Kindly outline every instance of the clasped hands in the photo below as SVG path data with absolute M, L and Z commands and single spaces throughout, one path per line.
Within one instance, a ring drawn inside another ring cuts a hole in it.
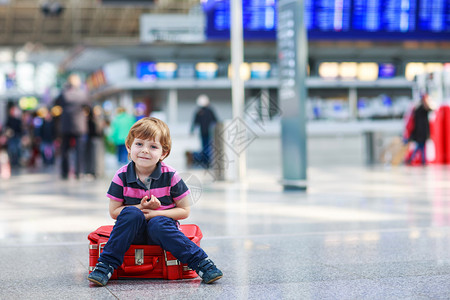
M 161 203 L 158 199 L 158 198 L 153 195 L 152 195 L 149 201 L 148 196 L 144 196 L 141 201 L 140 206 L 141 211 L 143 212 L 146 217 L 146 219 L 149 219 L 155 216 L 154 211 L 161 207 Z

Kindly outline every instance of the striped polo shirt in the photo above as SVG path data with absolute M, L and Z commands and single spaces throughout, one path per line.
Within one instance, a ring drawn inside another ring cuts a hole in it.
M 159 162 L 150 177 L 150 188 L 147 188 L 145 184 L 137 177 L 134 162 L 130 163 L 120 168 L 114 176 L 106 196 L 112 200 L 123 202 L 124 205 L 135 205 L 140 204 L 142 198 L 147 195 L 150 200 L 152 195 L 158 198 L 161 203 L 160 210 L 174 208 L 177 201 L 190 194 L 190 191 L 180 176 L 174 169 L 163 162 Z

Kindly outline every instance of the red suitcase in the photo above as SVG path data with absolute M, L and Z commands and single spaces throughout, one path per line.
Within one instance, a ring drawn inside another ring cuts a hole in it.
M 196 272 L 190 268 L 185 264 L 180 263 L 170 252 L 163 250 L 160 246 L 154 245 L 131 245 L 129 249 L 125 254 L 123 264 L 114 271 L 111 279 L 134 278 L 140 278 L 144 279 L 153 278 L 167 279 L 172 280 L 194 278 L 198 276 Z M 104 225 L 87 235 L 90 242 L 89 249 L 89 273 L 92 272 L 105 245 L 109 238 L 113 225 Z M 180 229 L 190 240 L 200 246 L 200 242 L 203 236 L 199 226 L 192 224 L 182 224 Z

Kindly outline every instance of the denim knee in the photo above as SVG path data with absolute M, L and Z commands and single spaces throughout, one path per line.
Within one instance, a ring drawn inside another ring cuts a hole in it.
M 158 239 L 162 236 L 160 235 L 165 233 L 165 232 L 173 230 L 174 227 L 176 227 L 176 221 L 170 218 L 163 216 L 158 216 L 153 218 L 152 218 L 148 221 L 147 225 L 147 229 L 153 239 L 160 240 Z
M 151 232 L 155 231 L 159 231 L 165 227 L 163 226 L 172 225 L 173 225 L 175 221 L 173 219 L 163 216 L 158 216 L 151 218 L 148 222 L 148 228 Z
M 127 206 L 122 210 L 117 218 L 117 221 L 124 222 L 136 222 L 138 223 L 145 222 L 145 217 L 142 211 L 136 207 L 132 206 Z

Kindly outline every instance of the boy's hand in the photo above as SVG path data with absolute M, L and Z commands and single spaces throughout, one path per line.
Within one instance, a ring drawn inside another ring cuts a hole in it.
M 153 195 L 152 194 L 150 201 L 148 201 L 148 202 L 150 206 L 149 208 L 153 210 L 159 209 L 161 205 L 161 204 L 158 198 L 157 198 Z
M 141 201 L 141 205 L 142 209 L 149 209 L 154 210 L 158 209 L 161 205 L 160 201 L 153 195 L 152 195 L 150 200 L 148 200 L 148 196 L 143 197 Z
M 146 220 L 150 220 L 152 218 L 157 216 L 159 211 L 150 209 L 142 209 L 142 211 L 144 214 Z

